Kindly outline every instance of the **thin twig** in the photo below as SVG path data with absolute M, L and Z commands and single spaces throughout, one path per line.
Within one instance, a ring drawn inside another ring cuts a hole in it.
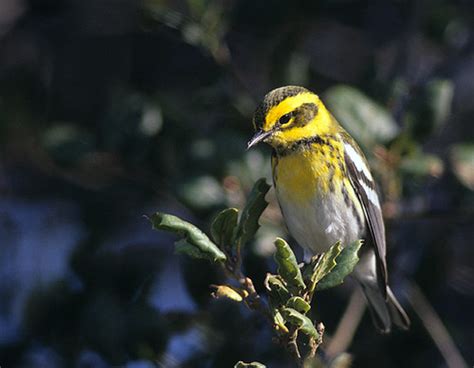
M 350 300 L 333 336 L 330 340 L 327 348 L 325 351 L 329 358 L 334 358 L 339 354 L 348 350 L 365 310 L 366 306 L 365 299 L 360 289 L 361 288 L 355 288 L 351 296 Z
M 286 343 L 288 350 L 293 356 L 298 366 L 299 367 L 303 367 L 304 361 L 302 357 L 297 343 L 298 333 L 297 329 L 293 328 L 292 327 L 292 331 L 288 334 L 286 336 L 287 338 Z
M 229 256 L 227 261 L 223 268 L 228 278 L 235 280 L 243 290 L 247 291 L 247 295 L 244 299 L 246 306 L 250 309 L 260 312 L 273 325 L 273 318 L 270 311 L 268 307 L 262 300 L 262 299 L 256 290 L 252 280 L 244 275 L 241 269 L 241 265 L 240 255 L 236 257 Z
M 445 360 L 449 368 L 467 368 L 468 366 L 455 344 L 451 336 L 439 316 L 429 302 L 418 286 L 415 282 L 411 282 L 409 289 L 409 297 L 407 298 L 413 309 L 420 319 L 433 340 L 435 344 Z

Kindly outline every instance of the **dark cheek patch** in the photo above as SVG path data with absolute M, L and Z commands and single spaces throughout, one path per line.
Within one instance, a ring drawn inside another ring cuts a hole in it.
M 312 103 L 303 103 L 295 112 L 295 121 L 294 125 L 296 126 L 300 126 L 301 127 L 306 125 L 317 115 L 318 109 L 316 104 Z

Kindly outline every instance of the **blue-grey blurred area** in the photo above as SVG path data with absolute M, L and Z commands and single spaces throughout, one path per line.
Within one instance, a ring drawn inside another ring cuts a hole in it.
M 328 0 L 166 0 L 1 0 L 0 5 L 0 364 L 1 368 L 204 367 L 231 367 L 238 361 L 260 361 L 273 368 L 294 366 L 281 347 L 272 343 L 272 332 L 264 319 L 239 304 L 211 299 L 209 285 L 224 282 L 224 275 L 212 265 L 173 254 L 174 236 L 152 230 L 146 216 L 158 210 L 175 214 L 207 230 L 214 215 L 224 207 L 241 207 L 255 179 L 270 176 L 270 150 L 264 147 L 246 152 L 246 142 L 252 134 L 252 114 L 259 100 L 271 89 L 286 84 L 299 84 L 317 92 L 366 153 L 383 194 L 388 237 L 390 281 L 413 321 L 410 331 L 381 336 L 376 333 L 366 312 L 348 349 L 355 367 L 454 367 L 452 361 L 472 365 L 474 333 L 474 127 L 474 5 L 471 0 L 396 1 Z M 262 294 L 265 274 L 273 269 L 273 240 L 276 235 L 288 237 L 272 191 L 257 238 L 245 252 L 244 268 Z M 317 295 L 314 318 L 325 322 L 328 341 L 336 328 L 351 294 L 352 286 L 348 284 Z M 439 336 L 439 322 L 445 328 Z

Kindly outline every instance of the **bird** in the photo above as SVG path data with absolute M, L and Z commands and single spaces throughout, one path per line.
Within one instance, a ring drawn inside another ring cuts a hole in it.
M 385 229 L 380 202 L 375 183 L 365 156 L 356 142 L 324 105 L 318 95 L 303 87 L 297 86 L 284 86 L 267 93 L 254 113 L 253 122 L 255 133 L 248 143 L 248 149 L 261 142 L 267 143 L 273 148 L 271 161 L 273 181 L 277 199 L 285 222 L 290 234 L 304 250 L 306 257 L 323 253 L 339 240 L 344 247 L 359 239 L 364 239 L 361 258 L 353 272 L 366 297 L 373 322 L 377 330 L 382 333 L 391 332 L 392 324 L 402 329 L 409 329 L 410 320 L 388 285 Z

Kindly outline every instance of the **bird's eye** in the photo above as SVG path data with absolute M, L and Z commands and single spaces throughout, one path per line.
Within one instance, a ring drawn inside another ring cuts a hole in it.
M 291 119 L 292 116 L 291 113 L 287 113 L 289 114 L 286 114 L 280 117 L 279 122 L 278 120 L 279 125 L 283 125 L 288 123 Z

